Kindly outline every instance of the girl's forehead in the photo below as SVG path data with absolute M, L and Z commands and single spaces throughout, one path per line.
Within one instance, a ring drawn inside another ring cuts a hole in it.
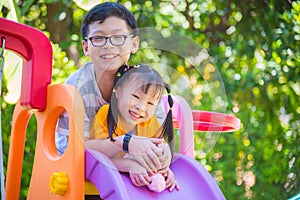
M 146 87 L 148 87 L 152 89 L 152 90 L 154 89 L 164 87 L 158 83 L 154 81 L 141 80 L 137 78 L 133 78 L 135 77 L 128 79 L 124 85 L 126 85 L 126 87 L 130 86 L 131 88 L 136 89 L 142 89 Z
M 136 82 L 132 81 L 129 85 L 128 83 L 128 87 L 126 86 L 127 87 L 122 89 L 124 89 L 131 93 L 137 93 L 143 95 L 145 95 L 152 98 L 159 99 L 161 97 L 162 93 L 163 87 L 157 84 L 143 84 Z

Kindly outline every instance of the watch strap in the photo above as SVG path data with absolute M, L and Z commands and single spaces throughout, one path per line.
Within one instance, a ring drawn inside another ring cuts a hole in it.
M 123 151 L 125 152 L 129 152 L 128 147 L 129 149 L 129 142 L 132 136 L 133 132 L 133 131 L 126 133 L 123 139 Z

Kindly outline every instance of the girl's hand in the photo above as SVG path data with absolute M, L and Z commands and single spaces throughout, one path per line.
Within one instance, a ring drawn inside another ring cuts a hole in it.
M 149 184 L 151 180 L 151 179 L 148 174 L 145 168 L 144 168 L 138 163 L 134 161 L 133 161 L 131 165 L 130 166 L 129 175 L 130 173 L 130 178 L 132 182 L 135 186 L 144 186 Z
M 179 185 L 175 179 L 175 177 L 172 171 L 169 169 L 165 175 L 166 175 L 166 188 L 169 188 L 169 190 L 171 193 L 174 189 L 175 187 L 178 191 L 180 189 Z
M 148 138 L 144 137 L 136 136 L 133 135 L 129 143 L 129 152 L 134 158 L 142 167 L 146 169 L 146 171 L 152 174 L 157 172 L 158 170 L 162 168 L 159 156 L 161 156 L 163 151 L 157 145 L 163 142 L 163 139 L 153 138 Z

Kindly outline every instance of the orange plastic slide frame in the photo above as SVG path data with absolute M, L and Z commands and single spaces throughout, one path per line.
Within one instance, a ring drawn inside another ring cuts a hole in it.
M 7 164 L 6 186 L 5 191 L 6 195 L 6 199 L 15 200 L 19 200 L 21 178 L 22 174 L 22 167 L 27 124 L 32 114 L 36 116 L 38 129 L 35 155 L 33 169 L 28 194 L 28 199 L 84 199 L 84 154 L 83 135 L 80 135 L 84 129 L 83 118 L 82 117 L 84 112 L 82 99 L 78 91 L 71 85 L 48 85 L 47 106 L 43 112 L 25 110 L 18 102 L 15 109 L 12 126 L 8 165 Z M 69 116 L 70 134 L 68 142 L 68 146 L 65 152 L 62 156 L 58 156 L 54 142 L 56 122 L 63 110 L 66 110 Z M 58 186 L 53 179 L 62 180 L 66 180 L 65 184 Z

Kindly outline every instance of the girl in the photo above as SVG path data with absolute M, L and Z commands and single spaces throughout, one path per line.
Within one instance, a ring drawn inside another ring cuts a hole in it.
M 101 107 L 91 124 L 90 130 L 90 134 L 95 134 L 95 138 L 102 139 L 109 138 L 113 145 L 114 138 L 124 134 L 123 151 L 125 152 L 110 158 L 120 172 L 128 172 L 134 185 L 139 186 L 148 185 L 151 181 L 152 173 L 147 171 L 135 158 L 140 157 L 135 155 L 130 148 L 130 139 L 136 135 L 142 138 L 165 138 L 172 152 L 174 151 L 174 138 L 172 118 L 172 111 L 173 101 L 170 92 L 169 86 L 163 82 L 161 77 L 157 71 L 146 65 L 127 66 L 125 65 L 119 69 L 115 80 L 110 103 Z M 155 110 L 162 96 L 164 89 L 166 89 L 168 96 L 169 110 L 164 123 L 160 125 L 154 113 Z M 166 168 L 156 171 L 165 177 L 165 186 L 171 191 L 175 188 L 180 189 L 171 170 L 170 171 L 169 164 Z M 104 145 L 100 151 L 107 155 L 111 148 Z M 165 145 L 158 145 L 163 149 Z M 126 157 L 124 153 L 128 153 Z

